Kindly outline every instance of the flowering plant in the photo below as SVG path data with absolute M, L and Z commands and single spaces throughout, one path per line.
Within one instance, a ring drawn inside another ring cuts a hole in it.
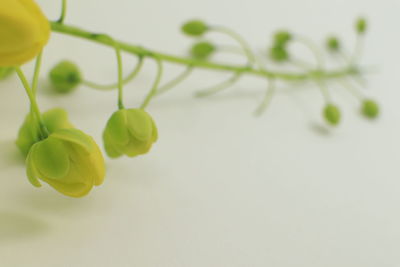
M 49 21 L 34 0 L 0 0 L 1 6 L 0 15 L 0 80 L 4 79 L 14 72 L 18 75 L 30 101 L 29 111 L 20 129 L 16 143 L 18 147 L 26 157 L 27 177 L 34 186 L 41 186 L 40 180 L 45 182 L 62 194 L 73 197 L 80 197 L 89 193 L 93 186 L 101 185 L 105 174 L 104 159 L 98 146 L 90 136 L 79 130 L 69 121 L 67 112 L 59 107 L 43 112 L 39 108 L 36 95 L 43 51 L 50 37 L 52 31 L 85 39 L 111 47 L 115 52 L 118 71 L 118 75 L 116 84 L 103 85 L 86 80 L 76 64 L 69 61 L 63 61 L 54 66 L 49 73 L 49 78 L 54 90 L 59 93 L 68 93 L 82 85 L 101 90 L 117 89 L 117 109 L 106 123 L 103 138 L 105 151 L 110 158 L 117 158 L 123 156 L 133 157 L 148 153 L 158 138 L 158 133 L 156 123 L 146 109 L 154 98 L 170 90 L 190 76 L 193 71 L 199 68 L 229 72 L 233 75 L 227 80 L 212 87 L 197 92 L 197 97 L 204 97 L 217 93 L 230 87 L 246 75 L 253 75 L 265 80 L 267 85 L 264 97 L 255 111 L 255 115 L 260 115 L 265 111 L 277 88 L 277 82 L 302 82 L 307 81 L 315 83 L 321 91 L 325 104 L 322 110 L 322 116 L 329 125 L 334 126 L 340 123 L 341 113 L 337 104 L 332 101 L 328 87 L 328 82 L 337 81 L 352 92 L 360 101 L 360 113 L 370 119 L 377 117 L 379 110 L 377 103 L 367 96 L 355 85 L 365 72 L 358 63 L 365 34 L 369 25 L 363 17 L 356 20 L 355 29 L 357 36 L 356 50 L 350 57 L 346 54 L 338 37 L 331 36 L 326 39 L 325 52 L 345 59 L 345 64 L 336 69 L 328 69 L 322 51 L 310 39 L 286 30 L 277 31 L 272 37 L 272 41 L 262 56 L 257 55 L 244 38 L 234 31 L 226 27 L 208 24 L 201 20 L 190 20 L 181 27 L 182 32 L 195 40 L 190 50 L 190 56 L 182 57 L 161 53 L 139 46 L 121 42 L 106 34 L 93 33 L 80 28 L 65 24 L 67 5 L 66 0 L 61 1 L 62 10 L 60 18 L 56 21 Z M 126 108 L 124 103 L 123 90 L 124 85 L 133 80 L 141 70 L 143 63 L 147 59 L 153 59 L 157 65 L 157 72 L 154 82 L 140 107 Z M 180 64 L 186 67 L 182 73 L 165 84 L 161 84 L 165 62 Z M 245 59 L 242 65 L 215 62 L 211 57 L 220 52 L 237 52 Z M 300 43 L 309 49 L 315 57 L 315 64 L 299 60 L 290 48 L 293 43 Z M 132 72 L 123 78 L 122 52 L 137 55 L 138 62 Z M 220 46 L 210 40 L 208 36 L 212 32 L 230 37 L 235 46 L 231 47 Z M 21 67 L 36 57 L 36 62 L 32 82 L 29 83 Z M 276 70 L 277 65 L 285 70 Z

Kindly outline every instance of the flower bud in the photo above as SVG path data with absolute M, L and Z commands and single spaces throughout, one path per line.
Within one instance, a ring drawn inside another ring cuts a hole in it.
M 340 111 L 338 107 L 332 104 L 329 104 L 325 106 L 323 113 L 325 120 L 330 124 L 334 126 L 338 125 L 340 121 L 341 117 L 341 115 Z
M 31 112 L 26 117 L 24 122 L 19 131 L 18 136 L 16 143 L 17 146 L 24 156 L 28 156 L 27 155 L 30 149 L 33 145 L 41 140 L 40 131 L 37 120 Z M 67 112 L 60 108 L 56 108 L 47 111 L 42 114 L 42 118 L 45 125 L 50 134 L 54 132 L 59 129 L 70 128 L 74 127 L 71 123 L 68 118 Z
M 340 44 L 339 40 L 335 37 L 331 36 L 333 37 L 329 37 L 326 42 L 327 49 L 332 52 L 336 52 L 340 50 Z
M 274 36 L 274 45 L 277 46 L 284 46 L 292 39 L 292 35 L 287 31 L 278 31 L 280 32 L 276 32 Z
M 359 18 L 356 22 L 356 29 L 357 33 L 362 34 L 364 34 L 366 32 L 367 26 L 367 22 L 365 18 Z
M 208 27 L 203 21 L 199 20 L 192 20 L 183 24 L 182 28 L 181 28 L 184 33 L 190 36 L 202 36 L 208 29 Z
M 289 59 L 289 55 L 286 49 L 282 46 L 274 46 L 270 48 L 269 55 L 271 59 L 277 62 L 283 62 L 288 60 Z
M 5 79 L 9 77 L 14 71 L 14 68 L 12 67 L 0 67 L 0 81 Z
M 371 119 L 376 118 L 379 114 L 379 108 L 378 104 L 374 101 L 370 99 L 365 99 L 367 100 L 364 100 L 361 107 L 361 111 L 364 116 Z
M 27 175 L 30 182 L 37 187 L 41 186 L 40 180 L 47 183 L 56 190 L 67 196 L 74 197 L 81 197 L 89 193 L 93 186 L 102 184 L 104 179 L 105 171 L 104 160 L 99 148 L 92 138 L 79 130 L 71 128 L 71 129 L 58 129 L 47 138 L 33 145 L 30 150 L 26 160 L 27 168 Z
M 52 68 L 49 74 L 50 81 L 53 86 L 55 90 L 61 93 L 67 93 L 71 91 L 77 87 L 82 81 L 82 79 L 80 71 L 76 64 L 72 62 L 64 60 L 59 63 Z
M 37 4 L 32 0 L 1 0 L 0 17 L 0 67 L 18 66 L 23 64 L 34 58 L 42 49 L 46 44 L 50 35 L 50 26 L 48 21 Z
M 209 57 L 215 52 L 216 48 L 212 43 L 208 42 L 199 42 L 195 44 L 194 44 L 191 49 L 191 54 L 194 58 L 201 59 L 205 59 Z
M 105 149 L 109 157 L 116 158 L 125 155 L 132 157 L 147 153 L 155 142 L 157 141 L 158 135 L 157 127 L 149 114 L 142 109 L 121 109 L 112 114 L 111 118 L 108 121 L 103 134 Z

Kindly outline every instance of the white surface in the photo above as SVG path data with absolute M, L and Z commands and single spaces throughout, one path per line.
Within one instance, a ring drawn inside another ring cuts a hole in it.
M 33 188 L 25 178 L 24 167 L 12 142 L 27 109 L 26 97 L 15 78 L 0 85 L 0 266 L 81 267 L 93 266 L 184 267 L 243 267 L 248 266 L 295 267 L 400 267 L 400 170 L 399 49 L 398 26 L 400 22 L 398 1 L 346 0 L 289 0 L 271 1 L 249 0 L 168 0 L 102 1 L 71 1 L 66 22 L 96 31 L 111 33 L 118 38 L 174 53 L 182 52 L 190 42 L 177 31 L 181 22 L 191 17 L 200 17 L 214 23 L 227 25 L 239 31 L 253 44 L 262 48 L 269 34 L 277 28 L 286 27 L 322 40 L 326 33 L 339 32 L 351 46 L 353 19 L 360 14 L 366 14 L 372 23 L 364 63 L 379 66 L 380 72 L 370 77 L 369 92 L 382 104 L 383 114 L 376 122 L 366 121 L 357 114 L 358 102 L 343 90 L 332 86 L 335 99 L 344 112 L 344 120 L 340 128 L 323 135 L 314 129 L 320 122 L 321 96 L 316 88 L 286 90 L 279 93 L 265 116 L 256 120 L 251 113 L 263 95 L 264 82 L 247 77 L 231 90 L 218 96 L 200 100 L 190 97 L 194 90 L 221 80 L 227 74 L 200 72 L 169 95 L 154 101 L 149 110 L 159 125 L 160 139 L 150 154 L 143 157 L 113 161 L 107 159 L 108 171 L 106 183 L 81 200 L 61 196 L 46 186 L 40 189 Z M 58 106 L 67 107 L 75 124 L 99 140 L 106 120 L 116 106 L 115 92 L 105 93 L 81 88 L 73 94 L 60 97 L 43 90 L 39 95 L 42 108 Z M 110 81 L 115 78 L 115 62 L 112 51 L 80 40 L 54 34 L 45 56 L 44 67 L 46 71 L 60 59 L 69 58 L 77 61 L 91 80 Z M 154 77 L 154 65 L 150 61 L 136 82 L 126 87 L 126 104 L 132 106 L 138 104 Z M 40 0 L 50 19 L 58 16 L 58 1 Z M 168 76 L 180 70 L 176 67 L 171 67 Z

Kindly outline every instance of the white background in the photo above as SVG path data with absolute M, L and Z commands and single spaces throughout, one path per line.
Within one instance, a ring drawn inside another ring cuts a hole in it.
M 266 114 L 260 118 L 253 118 L 252 112 L 263 96 L 265 81 L 247 77 L 231 89 L 217 96 L 206 99 L 196 99 L 192 96 L 195 90 L 223 80 L 229 74 L 200 71 L 168 95 L 153 101 L 149 109 L 159 126 L 160 138 L 149 155 L 131 159 L 107 160 L 107 181 L 85 198 L 75 199 L 64 197 L 45 185 L 39 189 L 32 187 L 26 179 L 23 162 L 13 143 L 18 129 L 27 111 L 27 99 L 15 76 L 0 85 L 0 266 L 65 266 L 212 267 L 270 266 L 275 267 L 391 267 L 400 266 L 400 140 L 399 33 L 398 29 L 400 4 L 397 0 L 279 0 L 202 0 L 127 0 L 105 1 L 70 1 L 67 22 L 98 32 L 109 33 L 120 39 L 170 53 L 183 54 L 191 42 L 178 31 L 180 24 L 188 18 L 200 17 L 211 23 L 227 25 L 241 33 L 258 49 L 265 48 L 271 32 L 278 28 L 288 28 L 313 37 L 315 41 L 322 42 L 327 33 L 340 33 L 349 49 L 354 46 L 353 21 L 359 15 L 367 15 L 371 24 L 363 64 L 378 67 L 378 72 L 369 76 L 367 94 L 378 100 L 382 107 L 382 117 L 372 122 L 364 119 L 358 114 L 359 103 L 352 95 L 333 83 L 330 87 L 334 99 L 343 111 L 343 123 L 336 129 L 326 129 L 320 116 L 323 103 L 319 90 L 313 86 L 280 90 Z M 116 71 L 113 50 L 54 33 L 45 53 L 39 101 L 43 109 L 59 106 L 66 108 L 74 124 L 101 141 L 101 133 L 107 119 L 116 107 L 116 92 L 100 92 L 82 87 L 72 94 L 60 96 L 50 92 L 46 84 L 46 72 L 59 60 L 66 58 L 77 61 L 88 79 L 103 82 L 115 81 Z M 154 78 L 154 62 L 148 60 L 142 73 L 134 82 L 126 87 L 126 106 L 137 107 Z M 59 11 L 59 1 L 39 0 L 49 19 L 56 19 Z M 166 77 L 172 77 L 182 69 L 168 64 Z M 128 54 L 125 61 L 128 70 L 134 64 Z

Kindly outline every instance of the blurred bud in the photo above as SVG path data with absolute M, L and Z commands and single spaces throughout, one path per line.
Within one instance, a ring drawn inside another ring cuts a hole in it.
M 12 67 L 0 67 L 0 81 L 5 79 L 11 75 L 14 71 L 14 68 Z
M 191 36 L 200 36 L 204 34 L 208 29 L 208 27 L 203 21 L 199 20 L 192 20 L 183 24 L 182 28 L 181 28 L 184 33 Z
M 339 51 L 341 46 L 339 40 L 335 37 L 331 36 L 333 37 L 329 37 L 326 42 L 327 49 L 332 52 L 336 52 Z
M 341 118 L 341 114 L 339 108 L 336 106 L 332 104 L 329 104 L 325 106 L 323 113 L 325 120 L 330 124 L 334 126 L 339 124 Z
M 356 22 L 356 29 L 357 33 L 362 34 L 364 34 L 366 32 L 367 28 L 367 23 L 365 18 L 359 18 Z
M 24 122 L 20 128 L 16 142 L 17 146 L 24 156 L 28 156 L 27 155 L 30 149 L 35 143 L 41 140 L 40 131 L 37 120 L 31 112 L 26 117 Z M 47 111 L 42 114 L 43 121 L 46 127 L 50 134 L 54 132 L 59 129 L 70 128 L 74 127 L 68 119 L 68 115 L 66 111 L 60 108 L 56 108 Z
M 51 83 L 56 91 L 63 93 L 67 93 L 71 91 L 77 87 L 82 81 L 82 79 L 80 71 L 76 64 L 72 62 L 64 60 L 59 63 L 50 70 L 49 76 Z
M 46 139 L 36 143 L 32 146 L 26 159 L 27 169 L 27 175 L 30 182 L 37 187 L 41 186 L 40 180 L 45 182 L 64 195 L 72 197 L 81 197 L 89 193 L 93 186 L 102 184 L 104 179 L 105 171 L 104 160 L 99 148 L 92 138 L 79 130 L 71 128 L 72 129 L 61 129 L 54 132 Z
M 48 19 L 44 15 L 39 7 L 34 0 L 1 0 L 0 17 L 0 38 L 1 42 L 0 47 L 0 66 L 4 67 L 21 65 L 29 61 L 39 54 L 47 43 L 50 36 L 50 27 Z
M 103 134 L 105 149 L 109 157 L 116 158 L 125 155 L 132 157 L 147 153 L 158 138 L 158 133 L 156 125 L 150 115 L 142 109 L 122 109 L 113 113 L 107 124 Z
M 216 48 L 212 43 L 208 42 L 199 42 L 195 44 L 192 47 L 190 52 L 193 57 L 199 59 L 205 59 L 209 57 L 215 52 Z
M 277 62 L 283 62 L 288 60 L 289 59 L 289 55 L 286 49 L 282 46 L 274 46 L 270 48 L 269 55 L 271 59 Z
M 292 38 L 291 34 L 287 31 L 278 31 L 280 32 L 276 32 L 274 36 L 274 45 L 277 46 L 285 46 Z
M 361 107 L 361 111 L 364 116 L 371 119 L 376 118 L 379 114 L 379 105 L 374 101 L 370 99 L 365 99 L 367 100 L 364 100 Z

